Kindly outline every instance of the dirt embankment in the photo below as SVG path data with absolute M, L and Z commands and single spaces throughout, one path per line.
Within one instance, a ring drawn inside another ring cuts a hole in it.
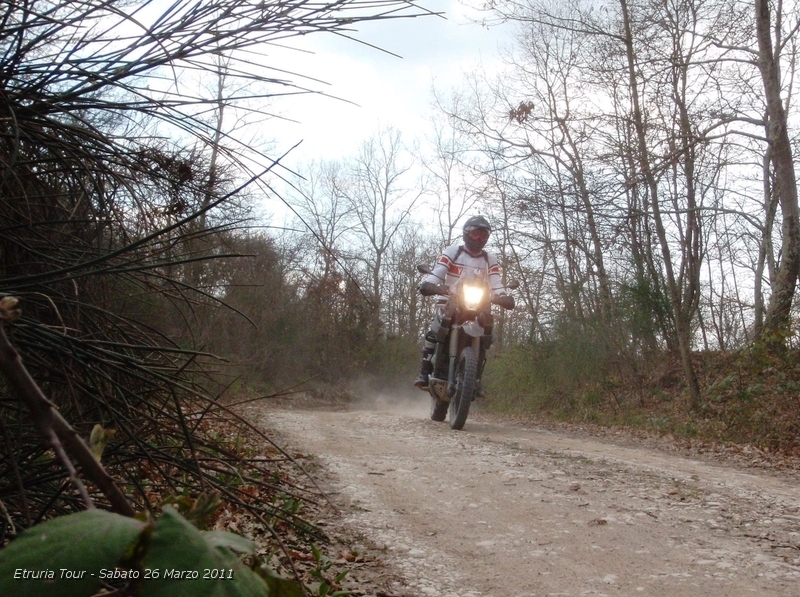
M 370 545 L 386 566 L 370 571 L 374 594 L 455 597 L 513 597 L 555 595 L 641 595 L 651 597 L 726 597 L 742 595 L 800 597 L 800 484 L 795 474 L 755 470 L 683 457 L 657 450 L 504 423 L 475 412 L 462 432 L 454 432 L 446 424 L 429 421 L 427 401 L 420 393 L 407 402 L 391 397 L 382 406 L 344 410 L 252 407 L 250 416 L 285 439 L 292 448 L 315 454 L 325 471 L 324 482 L 344 514 L 328 523 Z

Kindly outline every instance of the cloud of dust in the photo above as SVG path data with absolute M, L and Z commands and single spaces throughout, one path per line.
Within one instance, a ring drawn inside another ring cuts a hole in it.
M 384 411 L 416 418 L 428 418 L 430 414 L 430 395 L 413 387 L 410 382 L 406 385 L 401 385 L 381 383 L 374 379 L 365 378 L 352 382 L 349 386 L 350 393 L 355 397 L 355 402 L 351 405 L 360 409 Z

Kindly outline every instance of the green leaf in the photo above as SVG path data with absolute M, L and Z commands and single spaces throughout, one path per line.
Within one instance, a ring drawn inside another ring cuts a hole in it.
M 142 562 L 147 577 L 150 569 L 150 578 L 143 580 L 142 593 L 148 597 L 240 597 L 276 597 L 276 593 L 271 593 L 265 582 L 242 562 L 229 548 L 233 545 L 237 548 L 244 546 L 245 539 L 233 541 L 228 536 L 222 541 L 223 534 L 213 532 L 208 538 L 177 513 L 173 507 L 165 507 L 163 512 L 150 539 L 149 549 Z M 215 570 L 223 573 L 211 578 Z M 157 571 L 158 578 L 153 578 L 153 571 Z
M 89 440 L 89 446 L 92 453 L 98 461 L 101 461 L 103 452 L 107 444 L 117 431 L 113 429 L 106 430 L 101 425 L 97 424 L 93 428 Z
M 347 575 L 349 572 L 349 570 L 345 570 L 336 575 L 334 581 L 336 584 L 340 583 Z
M 99 510 L 90 510 L 56 518 L 27 530 L 0 552 L 0 595 L 19 597 L 41 597 L 45 595 L 57 595 L 61 597 L 86 597 L 95 593 L 99 585 L 101 569 L 113 570 L 125 556 L 146 526 L 143 522 L 116 514 Z M 67 571 L 79 577 L 67 578 Z M 35 574 L 40 578 L 29 578 Z
M 278 576 L 268 571 L 263 577 L 269 589 L 269 593 L 270 597 L 306 597 L 301 587 L 297 582 Z
M 206 529 L 207 523 L 221 504 L 221 499 L 218 492 L 208 494 L 204 492 L 199 495 L 190 509 L 184 516 L 197 527 L 201 529 Z
M 255 547 L 251 541 L 239 535 L 233 533 L 222 531 L 206 531 L 201 533 L 205 541 L 211 548 L 226 547 L 236 552 L 249 555 L 255 555 Z

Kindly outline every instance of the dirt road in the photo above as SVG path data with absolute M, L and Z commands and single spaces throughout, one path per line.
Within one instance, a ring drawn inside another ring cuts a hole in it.
M 294 449 L 312 452 L 331 474 L 333 489 L 348 506 L 345 523 L 369 536 L 403 580 L 392 589 L 399 594 L 450 597 L 584 596 L 589 595 L 667 597 L 800 596 L 800 484 L 795 476 L 766 473 L 682 458 L 661 452 L 550 432 L 545 430 L 502 425 L 476 413 L 460 433 L 428 419 L 428 402 L 420 394 L 410 408 L 390 399 L 384 406 L 343 411 L 287 409 L 253 411 L 265 426 L 279 431 Z

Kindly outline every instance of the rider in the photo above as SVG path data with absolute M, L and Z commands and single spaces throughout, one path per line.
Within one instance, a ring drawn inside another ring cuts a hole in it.
M 483 215 L 471 216 L 465 223 L 462 235 L 463 243 L 455 243 L 444 250 L 430 274 L 425 277 L 417 290 L 424 296 L 439 294 L 437 303 L 440 310 L 447 301 L 445 287 L 451 287 L 461 276 L 465 269 L 484 269 L 488 271 L 489 283 L 492 289 L 496 304 L 508 309 L 514 309 L 514 298 L 506 293 L 496 256 L 484 250 L 491 232 L 491 225 Z M 432 358 L 435 351 L 437 339 L 433 329 L 439 327 L 436 316 L 425 336 L 420 373 L 413 386 L 427 391 L 430 376 L 433 372 Z M 485 351 L 482 347 L 478 375 L 479 379 L 485 362 Z M 478 395 L 483 396 L 481 384 L 478 383 Z

